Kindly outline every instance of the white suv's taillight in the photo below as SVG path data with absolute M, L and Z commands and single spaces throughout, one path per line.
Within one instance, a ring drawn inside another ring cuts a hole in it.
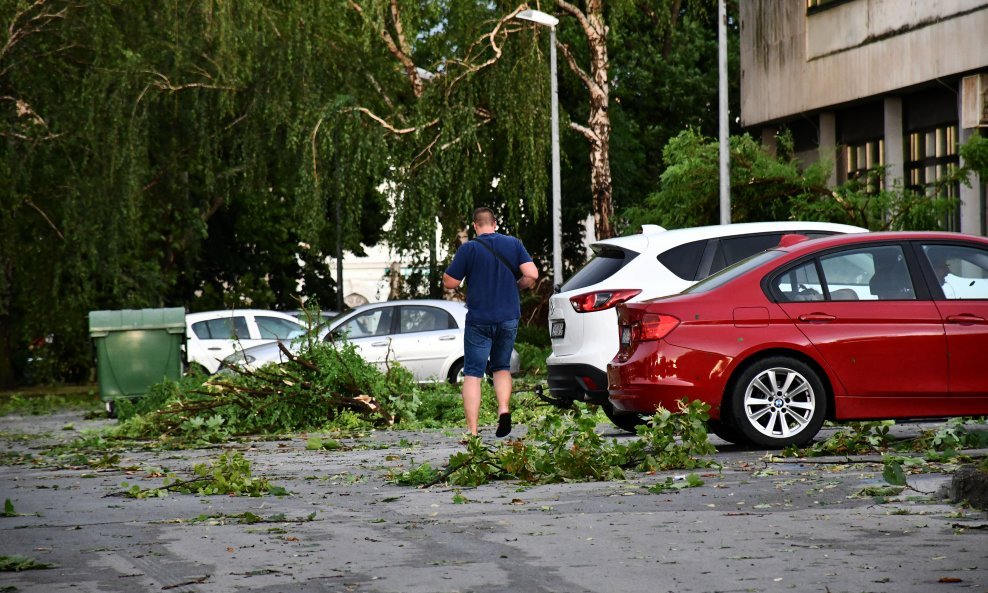
M 641 289 L 618 289 L 614 290 L 605 290 L 595 291 L 575 296 L 569 299 L 575 311 L 582 313 L 599 311 L 609 309 L 634 297 L 641 293 Z

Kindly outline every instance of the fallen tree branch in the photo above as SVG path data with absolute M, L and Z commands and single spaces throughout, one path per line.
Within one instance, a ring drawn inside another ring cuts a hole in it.
M 310 370 L 317 371 L 320 368 L 311 362 L 293 354 L 290 349 L 285 346 L 284 342 L 279 340 L 278 343 L 279 350 L 291 361 Z
M 212 576 L 210 575 L 203 575 L 203 576 L 183 582 L 169 585 L 162 586 L 162 590 L 167 590 L 175 588 L 204 583 L 207 580 Z
M 160 487 L 139 489 L 142 494 L 154 490 L 166 490 L 170 491 L 193 484 L 211 481 L 207 478 L 198 477 L 196 478 L 176 481 Z M 103 498 L 112 497 L 133 496 L 130 490 L 119 490 L 104 495 Z
M 476 458 L 474 455 L 471 455 L 458 464 L 448 466 L 441 474 L 429 482 L 420 486 L 419 489 L 425 489 L 445 481 L 454 473 L 460 469 L 469 465 L 474 462 Z M 489 450 L 493 451 L 494 450 L 488 447 Z M 486 464 L 488 462 L 482 462 Z

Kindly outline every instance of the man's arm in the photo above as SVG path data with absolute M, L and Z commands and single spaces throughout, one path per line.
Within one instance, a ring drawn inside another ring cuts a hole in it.
M 523 276 L 518 281 L 518 286 L 523 289 L 527 289 L 534 285 L 538 278 L 538 270 L 533 262 L 527 262 L 520 265 L 519 269 Z
M 452 290 L 458 288 L 462 282 L 462 280 L 458 280 L 447 273 L 444 273 L 442 281 L 444 288 Z
M 466 259 L 467 253 L 472 246 L 469 242 L 460 246 L 454 255 L 453 260 L 443 275 L 442 283 L 445 289 L 453 290 L 459 287 L 466 276 Z M 459 279 L 449 273 L 451 272 L 461 278 Z

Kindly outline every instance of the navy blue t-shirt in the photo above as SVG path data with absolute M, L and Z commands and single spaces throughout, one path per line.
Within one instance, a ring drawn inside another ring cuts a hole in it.
M 517 270 L 522 264 L 533 261 L 521 241 L 516 238 L 498 233 L 486 233 L 460 246 L 446 272 L 449 276 L 466 282 L 467 322 L 475 324 L 493 324 L 520 318 L 520 300 L 518 286 L 513 272 L 484 246 L 477 245 L 475 241 L 483 241 Z

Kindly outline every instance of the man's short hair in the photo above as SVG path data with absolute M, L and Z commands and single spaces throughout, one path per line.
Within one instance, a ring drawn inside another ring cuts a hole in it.
M 493 210 L 487 207 L 479 207 L 474 210 L 473 215 L 473 223 L 483 226 L 488 226 L 496 224 L 495 216 Z

